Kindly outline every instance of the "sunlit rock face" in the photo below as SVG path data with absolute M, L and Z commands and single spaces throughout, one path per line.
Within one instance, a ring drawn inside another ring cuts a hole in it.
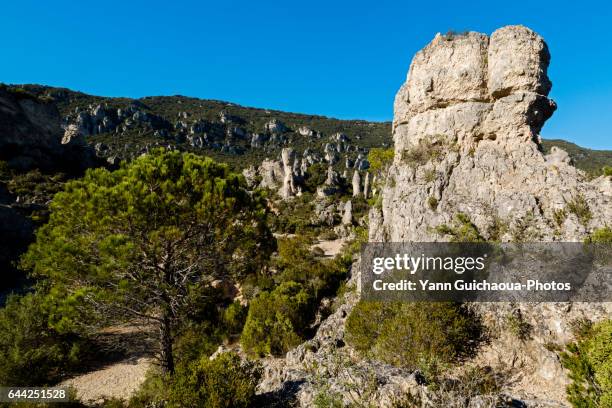
M 456 213 L 466 213 L 485 238 L 511 241 L 513 235 L 526 233 L 533 240 L 573 241 L 582 239 L 591 231 L 612 218 L 612 194 L 608 184 L 598 178 L 590 182 L 557 151 L 548 156 L 541 154 L 539 131 L 557 107 L 547 96 L 552 86 L 546 72 L 550 58 L 547 45 L 539 35 L 524 26 L 508 26 L 495 31 L 490 37 L 474 32 L 458 35 L 437 35 L 430 44 L 416 54 L 411 64 L 407 79 L 396 95 L 394 107 L 393 135 L 395 143 L 395 159 L 383 191 L 383 205 L 380 213 L 371 215 L 370 239 L 374 241 L 436 241 L 448 239 L 435 231 L 438 225 L 451 224 Z M 569 210 L 573 203 L 585 201 L 592 217 L 583 217 Z M 427 205 L 430 198 L 438 203 L 434 209 Z M 516 231 L 527 226 L 529 231 Z

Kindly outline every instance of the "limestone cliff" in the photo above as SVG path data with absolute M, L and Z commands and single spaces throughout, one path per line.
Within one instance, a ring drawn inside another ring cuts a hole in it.
M 439 35 L 414 57 L 406 80 L 395 98 L 393 129 L 395 155 L 382 189 L 373 181 L 372 191 L 382 195 L 382 206 L 370 210 L 370 241 L 397 242 L 447 241 L 453 237 L 439 233 L 441 225 L 452 225 L 460 212 L 467 217 L 483 239 L 503 241 L 582 241 L 590 232 L 612 221 L 612 182 L 610 176 L 589 180 L 583 172 L 573 167 L 567 153 L 555 147 L 547 156 L 542 151 L 538 132 L 557 107 L 547 96 L 552 86 L 546 72 L 550 58 L 547 46 L 541 37 L 526 27 L 509 25 L 496 31 L 490 36 L 472 32 L 462 35 Z M 478 347 L 477 355 L 465 364 L 489 368 L 505 378 L 500 394 L 509 406 L 544 407 L 568 406 L 564 389 L 569 381 L 551 344 L 561 346 L 572 339 L 570 323 L 579 318 L 600 319 L 612 316 L 611 304 L 519 304 L 499 303 L 472 305 L 487 327 L 489 339 Z M 438 406 L 429 399 L 437 391 L 423 386 L 416 373 L 360 358 L 344 341 L 345 321 L 359 298 L 359 278 L 356 273 L 347 285 L 355 290 L 344 295 L 344 303 L 320 325 L 315 337 L 279 359 L 267 364 L 260 392 L 269 396 L 290 395 L 303 407 L 313 406 L 315 397 L 322 387 L 340 395 L 345 404 L 393 406 L 394 398 L 409 393 L 421 395 L 423 406 Z M 529 337 L 519 341 L 506 325 L 507 318 L 517 314 L 530 329 Z M 468 406 L 490 407 L 499 405 L 484 398 L 472 400 Z M 368 375 L 377 380 L 369 395 L 365 391 Z M 447 406 L 467 406 L 458 400 Z
M 394 106 L 393 136 L 395 144 L 395 156 L 382 192 L 382 206 L 370 211 L 370 241 L 397 242 L 447 241 L 453 237 L 443 234 L 457 219 L 457 214 L 464 213 L 483 239 L 501 241 L 581 241 L 594 230 L 610 224 L 612 217 L 612 178 L 603 176 L 589 181 L 583 172 L 573 167 L 567 153 L 555 147 L 547 156 L 542 153 L 539 131 L 557 107 L 547 96 L 552 86 L 547 74 L 550 55 L 546 44 L 540 36 L 524 26 L 508 26 L 495 31 L 490 37 L 474 32 L 452 36 L 437 35 L 431 43 L 415 55 L 406 80 L 397 94 Z M 476 306 L 491 329 L 498 333 L 481 351 L 476 361 L 518 376 L 509 386 L 509 394 L 522 398 L 549 399 L 563 405 L 568 380 L 556 354 L 546 349 L 545 344 L 562 344 L 572 339 L 570 323 L 578 318 L 600 319 L 612 316 L 610 304 L 481 304 Z M 519 313 L 533 329 L 530 341 L 520 343 L 504 332 L 503 321 L 510 313 Z
M 466 213 L 485 239 L 511 240 L 513 235 L 524 234 L 537 241 L 580 241 L 593 229 L 612 219 L 612 181 L 604 176 L 587 183 L 585 175 L 570 164 L 566 154 L 557 148 L 545 157 L 540 146 L 539 131 L 557 107 L 547 96 L 552 86 L 547 74 L 550 57 L 547 46 L 541 37 L 526 27 L 508 26 L 495 31 L 490 37 L 474 32 L 452 36 L 437 35 L 431 43 L 415 55 L 405 82 L 397 94 L 394 106 L 393 136 L 395 144 L 395 158 L 382 194 L 382 212 L 373 212 L 370 237 L 374 241 L 436 241 L 448 239 L 436 232 L 436 226 L 451 224 L 456 213 Z

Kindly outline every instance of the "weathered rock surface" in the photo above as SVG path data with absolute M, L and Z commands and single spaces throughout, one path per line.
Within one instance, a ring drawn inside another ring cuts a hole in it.
M 0 89 L 0 160 L 6 160 L 10 167 L 22 170 L 37 168 L 47 170 L 80 171 L 95 164 L 93 149 L 87 148 L 77 140 L 76 133 L 65 139 L 58 110 L 53 104 L 41 102 L 35 98 Z
M 352 211 L 352 204 L 351 200 L 349 200 L 345 203 L 343 212 L 342 223 L 344 225 L 351 225 L 353 220 Z
M 540 144 L 539 131 L 557 107 L 547 96 L 552 86 L 546 74 L 550 58 L 547 46 L 540 36 L 524 26 L 508 26 L 495 31 L 491 36 L 475 33 L 450 37 L 439 35 L 414 57 L 406 81 L 397 93 L 394 108 L 393 135 L 395 143 L 395 157 L 382 192 L 382 209 L 371 209 L 370 216 L 370 241 L 405 242 L 445 241 L 450 238 L 435 231 L 439 225 L 451 225 L 458 213 L 466 214 L 485 239 L 508 241 L 581 241 L 593 230 L 607 224 L 612 217 L 612 199 L 609 176 L 589 181 L 582 172 L 572 166 L 567 153 L 556 148 L 544 156 Z M 512 308 L 519 308 L 523 317 L 533 325 L 532 339 L 525 343 L 511 342 L 502 335 L 486 346 L 475 360 L 500 370 L 520 366 L 521 378 L 507 390 L 520 398 L 553 400 L 565 405 L 565 387 L 568 381 L 556 355 L 543 347 L 547 343 L 564 343 L 571 339 L 569 324 L 574 318 L 585 317 L 596 320 L 612 315 L 611 304 L 566 304 L 479 305 L 481 313 L 491 326 L 504 319 Z M 437 201 L 436 209 L 427 208 L 430 197 Z
M 283 166 L 283 171 L 284 175 L 283 180 L 283 185 L 281 189 L 281 196 L 285 199 L 289 198 L 293 196 L 298 193 L 298 188 L 296 180 L 297 175 L 293 173 L 295 169 L 296 173 L 299 169 L 298 161 L 297 163 L 296 159 L 296 155 L 294 150 L 290 148 L 284 148 L 281 153 L 281 159 Z
M 367 199 L 369 197 L 370 189 L 370 174 L 368 171 L 365 176 L 364 184 L 364 188 L 363 193 L 365 199 Z
M 358 171 L 354 171 L 352 181 L 352 193 L 353 197 L 358 197 L 361 193 L 361 177 Z
M 490 37 L 476 33 L 451 37 L 439 35 L 414 57 L 407 80 L 396 95 L 394 122 L 395 157 L 382 190 L 382 209 L 374 208 L 369 215 L 371 241 L 444 241 L 450 238 L 435 233 L 435 226 L 452 223 L 457 213 L 466 214 L 484 238 L 511 241 L 518 235 L 533 241 L 579 241 L 612 218 L 612 179 L 603 177 L 590 181 L 573 167 L 565 151 L 554 149 L 545 157 L 541 152 L 538 133 L 556 106 L 547 96 L 551 86 L 546 71 L 550 57 L 545 43 L 537 34 L 520 25 L 499 29 Z M 420 384 L 415 373 L 359 358 L 344 341 L 345 321 L 359 298 L 359 277 L 354 273 L 342 303 L 319 327 L 315 337 L 288 353 L 285 359 L 273 359 L 268 364 L 259 391 L 272 405 L 312 407 L 318 392 L 322 389 L 341 396 L 344 404 L 357 403 L 391 406 L 394 398 L 409 393 L 426 398 L 435 392 Z M 568 380 L 557 355 L 546 347 L 553 343 L 562 344 L 572 339 L 569 326 L 574 319 L 587 317 L 594 320 L 612 315 L 610 304 L 500 304 L 474 305 L 493 335 L 469 364 L 491 367 L 511 379 L 503 391 L 505 400 L 521 399 L 511 406 L 539 407 L 550 406 L 567 406 L 565 390 Z M 518 313 L 531 327 L 530 339 L 518 341 L 503 325 L 508 315 Z M 496 404 L 483 396 L 470 401 L 470 407 L 492 407 Z M 330 144 L 324 147 L 325 158 L 330 164 L 338 152 L 336 145 Z M 588 218 L 578 213 L 570 203 L 586 203 Z M 330 168 L 326 186 L 333 186 L 339 176 Z M 367 393 L 363 392 L 368 378 L 376 378 L 376 387 Z M 434 210 L 428 205 L 431 196 L 439 203 Z
M 472 33 L 450 39 L 439 35 L 414 57 L 407 80 L 396 96 L 394 123 L 395 158 L 383 196 L 382 223 L 371 226 L 371 239 L 394 241 L 436 241 L 446 239 L 435 232 L 435 226 L 451 223 L 455 213 L 467 213 L 486 239 L 490 237 L 492 225 L 500 220 L 508 225 L 509 231 L 528 216 L 539 240 L 572 241 L 583 239 L 589 232 L 612 218 L 612 201 L 598 179 L 589 183 L 580 171 L 571 166 L 566 153 L 556 148 L 546 157 L 541 152 L 538 132 L 556 107 L 546 96 L 551 87 L 546 71 L 550 57 L 545 42 L 536 34 L 523 26 L 509 26 L 498 30 L 489 38 L 482 34 Z M 567 210 L 570 203 L 583 199 L 587 204 L 592 217 L 587 220 Z M 426 211 L 428 197 L 436 198 L 439 204 L 435 213 Z M 566 219 L 558 226 L 554 214 L 566 211 Z
M 258 173 L 261 177 L 261 182 L 260 186 L 264 188 L 268 188 L 273 189 L 279 188 L 282 184 L 284 180 L 284 170 L 281 162 L 276 161 L 272 160 L 266 159 L 260 165 Z
M 340 178 L 339 174 L 335 171 L 331 165 L 328 168 L 325 184 L 317 188 L 317 195 L 320 197 L 326 197 L 332 195 L 337 192 L 340 184 Z

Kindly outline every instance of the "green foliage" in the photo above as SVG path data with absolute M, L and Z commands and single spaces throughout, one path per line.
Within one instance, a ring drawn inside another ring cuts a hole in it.
M 274 259 L 274 264 L 279 271 L 275 279 L 279 284 L 285 282 L 293 281 L 309 287 L 313 292 L 317 298 L 334 294 L 341 281 L 345 278 L 347 265 L 340 259 L 329 260 L 321 259 L 311 250 L 309 240 L 303 237 L 298 236 L 291 239 L 278 239 L 278 256 Z
M 475 343 L 479 341 L 481 336 L 480 322 L 470 311 L 461 305 L 449 303 L 400 303 L 366 302 L 362 301 L 353 310 L 347 321 L 347 342 L 364 355 L 395 365 L 415 369 L 438 372 L 439 368 L 456 361 L 460 357 L 471 353 Z M 432 370 L 432 364 L 438 368 Z
M 290 234 L 296 234 L 304 235 L 312 233 L 316 230 L 316 226 L 313 222 L 314 204 L 313 195 L 307 192 L 291 200 L 281 200 L 274 203 L 278 210 L 269 217 L 269 222 L 270 228 L 276 232 Z
M 611 176 L 612 176 L 612 166 L 603 166 L 601 171 L 603 175 L 608 177 Z
M 567 351 L 561 354 L 563 366 L 570 371 L 570 378 L 573 382 L 567 387 L 568 399 L 575 408 L 595 408 L 612 406 L 612 320 L 607 320 L 593 326 L 579 337 L 577 342 L 568 345 Z
M 170 388 L 168 406 L 170 408 L 189 408 L 193 407 L 212 408 L 246 408 L 252 406 L 255 395 L 255 390 L 261 374 L 261 368 L 258 364 L 247 361 L 242 361 L 236 353 L 224 353 L 212 360 L 205 356 L 198 360 L 193 362 L 186 366 L 179 367 L 174 377 Z
M 54 309 L 53 300 L 40 294 L 29 294 L 22 297 L 10 297 L 5 307 L 0 310 L 0 368 L 0 384 L 5 385 L 24 386 L 50 384 L 59 379 L 68 370 L 75 367 L 83 356 L 86 349 L 85 343 L 73 333 L 59 332 L 48 325 L 50 319 Z
M 51 214 L 49 223 L 38 230 L 36 243 L 31 246 L 23 261 L 24 266 L 32 268 L 34 277 L 47 280 L 54 293 L 63 294 L 62 312 L 56 316 L 55 326 L 73 329 L 84 323 L 101 325 L 133 318 L 146 318 L 159 325 L 160 341 L 170 372 L 173 365 L 171 360 L 173 331 L 178 329 L 190 310 L 196 307 L 213 279 L 237 279 L 256 272 L 267 259 L 275 242 L 265 224 L 266 210 L 265 199 L 257 192 L 251 194 L 246 190 L 243 177 L 230 172 L 228 167 L 198 156 L 158 150 L 141 157 L 113 173 L 104 169 L 89 170 L 83 179 L 67 183 L 64 190 L 56 195 L 50 207 Z
M 612 228 L 606 226 L 595 230 L 590 234 L 588 238 L 585 239 L 585 242 L 590 243 L 612 243 Z
M 309 321 L 309 317 L 313 315 L 315 306 L 313 294 L 297 282 L 284 282 L 271 292 L 263 292 L 251 302 L 245 326 L 241 338 L 241 343 L 248 352 L 255 356 L 274 355 L 281 355 L 301 342 L 305 330 Z
M 446 139 L 444 135 L 439 135 L 428 139 L 422 139 L 414 146 L 409 149 L 407 149 L 402 152 L 401 159 L 405 164 L 412 167 L 416 167 L 424 165 L 429 162 L 441 158 L 446 153 L 456 148 L 455 144 L 450 144 Z
M 558 209 L 553 211 L 553 218 L 557 226 L 560 227 L 562 226 L 564 222 L 567 217 L 567 211 L 564 209 Z
M 145 380 L 138 390 L 136 392 L 130 399 L 128 405 L 129 408 L 158 408 L 165 407 L 169 397 L 170 389 L 172 384 L 171 380 L 154 369 L 152 369 L 147 372 Z
M 435 170 L 431 169 L 424 172 L 424 180 L 428 183 L 430 183 L 436 180 L 437 174 Z
M 513 242 L 536 242 L 540 240 L 541 233 L 535 226 L 535 218 L 534 213 L 530 211 L 525 215 L 517 220 L 516 221 L 510 230 Z
M 369 170 L 374 174 L 379 173 L 384 173 L 387 168 L 392 164 L 394 157 L 394 147 L 388 148 L 373 148 L 369 150 L 368 156 L 368 160 L 370 164 Z
M 530 340 L 533 329 L 531 324 L 525 320 L 519 309 L 507 315 L 505 324 L 508 330 L 518 339 L 522 341 Z
M 478 229 L 471 221 L 468 215 L 461 213 L 457 213 L 455 216 L 454 223 L 450 226 L 444 224 L 436 227 L 436 232 L 442 235 L 448 235 L 451 237 L 450 242 L 481 242 L 485 240 L 481 235 Z
M 327 167 L 322 163 L 315 163 L 309 166 L 304 177 L 304 182 L 305 190 L 312 193 L 316 192 L 317 188 L 325 182 L 327 177 Z
M 237 300 L 231 304 L 224 310 L 222 320 L 223 324 L 227 331 L 231 335 L 239 335 L 243 328 L 246 321 L 246 317 L 248 312 L 248 308 L 241 305 Z
M 592 214 L 586 200 L 582 195 L 578 195 L 571 201 L 567 203 L 567 209 L 569 212 L 574 214 L 583 225 L 587 225 L 591 218 L 592 218 Z
M 321 259 L 311 250 L 311 241 L 302 236 L 289 239 L 278 239 L 278 254 L 274 261 L 274 267 L 278 272 L 273 276 L 275 288 L 262 292 L 251 301 L 241 340 L 243 347 L 254 355 L 282 355 L 306 337 L 309 326 L 313 321 L 318 304 L 323 297 L 334 295 L 345 278 L 351 260 L 350 257 L 340 256 L 333 259 Z
M 427 201 L 429 208 L 433 211 L 435 211 L 438 205 L 438 201 L 435 197 L 431 196 L 430 196 Z
M 315 408 L 343 408 L 344 406 L 341 396 L 327 390 L 320 390 L 316 395 L 313 404 Z

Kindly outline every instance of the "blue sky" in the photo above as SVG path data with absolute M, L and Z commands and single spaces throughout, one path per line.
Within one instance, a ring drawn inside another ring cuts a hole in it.
M 553 82 L 552 98 L 558 103 L 558 110 L 542 131 L 543 137 L 567 139 L 590 148 L 612 149 L 612 130 L 610 124 L 612 113 L 612 7 L 604 2 L 518 1 L 506 2 L 422 1 L 412 4 L 406 1 L 256 1 L 160 1 L 48 2 L 22 0 L 1 3 L 0 83 L 38 83 L 64 87 L 104 96 L 185 95 L 236 102 L 244 105 L 346 118 L 391 120 L 394 94 L 404 80 L 413 54 L 429 42 L 437 32 L 472 30 L 489 33 L 506 24 L 525 24 L 540 33 L 548 42 L 552 57 L 549 75 Z

